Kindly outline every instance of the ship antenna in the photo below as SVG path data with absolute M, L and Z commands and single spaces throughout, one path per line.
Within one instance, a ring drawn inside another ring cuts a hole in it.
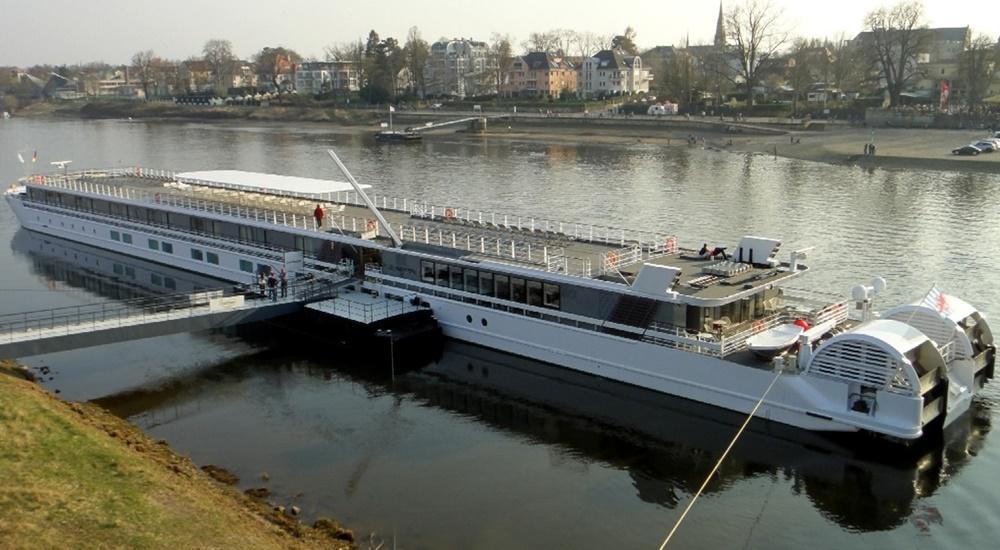
M 382 214 L 363 190 L 361 186 L 332 149 L 327 150 L 329 155 L 349 182 L 354 188 L 357 193 L 362 199 L 381 225 L 393 242 L 396 248 L 402 247 L 402 241 Z

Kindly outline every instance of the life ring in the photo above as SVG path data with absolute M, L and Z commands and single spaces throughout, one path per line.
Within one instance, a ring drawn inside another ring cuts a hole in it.
M 446 219 L 451 219 L 455 218 L 455 211 L 451 208 L 446 208 L 444 214 Z
M 759 332 L 763 329 L 764 324 L 763 321 L 759 320 L 754 320 L 752 323 L 752 333 L 755 334 Z
M 366 231 L 372 231 L 376 229 L 376 220 L 372 219 L 367 219 L 366 224 Z
M 34 183 L 35 183 L 39 184 L 43 182 L 43 176 L 39 175 L 34 175 L 33 178 Z
M 143 176 L 141 168 L 136 168 L 136 173 L 138 177 L 142 177 Z
M 617 252 L 612 251 L 608 251 L 605 256 L 605 265 L 610 268 L 613 268 L 617 266 L 618 258 Z
M 670 253 L 676 251 L 676 239 L 673 237 L 667 237 L 664 242 L 664 246 L 665 252 Z

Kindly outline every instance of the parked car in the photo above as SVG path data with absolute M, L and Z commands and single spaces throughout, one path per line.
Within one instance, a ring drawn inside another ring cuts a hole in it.
M 993 136 L 995 138 L 996 138 L 1000 139 L 1000 131 L 996 131 Z
M 989 153 L 994 152 L 997 148 L 996 143 L 991 140 L 979 140 L 981 141 L 974 142 L 970 144 L 985 153 Z
M 980 154 L 981 150 L 975 146 L 970 144 L 952 150 L 953 155 L 969 155 L 974 156 Z

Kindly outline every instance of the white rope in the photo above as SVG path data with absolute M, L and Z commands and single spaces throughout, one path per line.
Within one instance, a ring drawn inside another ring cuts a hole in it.
M 709 482 L 716 473 L 727 456 L 747 426 L 782 373 L 779 369 L 778 371 L 768 386 L 733 437 L 728 445 L 684 510 L 668 534 L 659 548 L 661 550 L 665 548 L 680 526 L 693 506 L 704 490 Z

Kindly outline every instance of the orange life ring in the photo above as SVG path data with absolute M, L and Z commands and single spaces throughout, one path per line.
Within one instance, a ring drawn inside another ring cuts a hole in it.
M 376 220 L 372 219 L 367 219 L 366 224 L 366 231 L 372 231 L 376 229 Z
M 445 210 L 445 214 L 444 214 L 446 219 L 451 219 L 455 218 L 455 211 L 451 208 L 446 208 Z
M 762 320 L 754 320 L 752 323 L 752 333 L 756 334 L 757 333 L 761 331 L 764 325 Z
M 665 251 L 669 253 L 676 251 L 676 239 L 673 237 L 667 237 L 664 242 Z
M 33 178 L 34 183 L 39 183 L 39 184 L 43 182 L 43 176 L 39 175 L 34 175 Z
M 608 251 L 605 256 L 605 266 L 612 268 L 617 267 L 618 257 L 617 253 L 613 251 Z

